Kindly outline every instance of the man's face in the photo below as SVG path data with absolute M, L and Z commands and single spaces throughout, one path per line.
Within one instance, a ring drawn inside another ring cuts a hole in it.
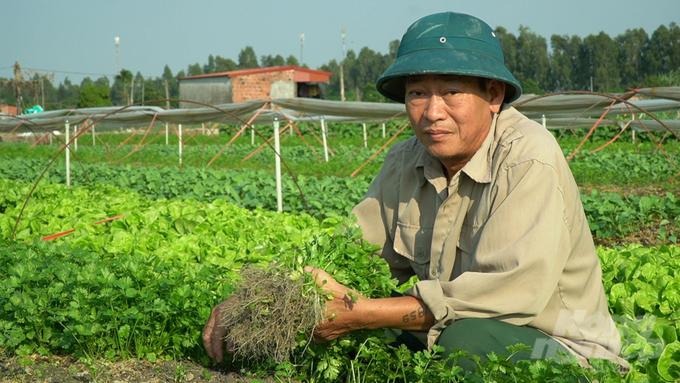
M 489 132 L 493 114 L 500 110 L 505 88 L 504 83 L 489 79 L 481 90 L 479 78 L 447 75 L 423 75 L 407 77 L 405 103 L 407 112 L 416 136 L 432 155 L 440 160 L 446 168 L 458 170 L 468 162 L 479 148 Z

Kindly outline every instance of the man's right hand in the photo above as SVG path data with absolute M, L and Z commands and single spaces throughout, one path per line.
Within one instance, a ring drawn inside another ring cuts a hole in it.
M 215 306 L 212 311 L 210 316 L 202 332 L 202 338 L 204 346 L 209 356 L 214 362 L 219 363 L 223 360 L 223 344 L 225 343 L 224 338 L 227 332 L 226 328 L 220 326 L 222 319 L 222 311 L 235 300 L 235 297 L 231 297 Z M 235 347 L 233 342 L 228 340 L 226 343 L 226 349 L 227 353 L 232 354 L 235 352 Z

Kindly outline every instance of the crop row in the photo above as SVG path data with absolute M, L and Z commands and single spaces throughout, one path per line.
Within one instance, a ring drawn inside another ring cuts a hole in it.
M 329 162 L 325 161 L 324 151 L 318 144 L 311 149 L 301 143 L 300 145 L 281 147 L 281 157 L 295 174 L 308 175 L 332 175 L 345 176 L 350 174 L 365 162 L 378 149 L 348 146 L 332 146 L 328 152 Z M 245 168 L 270 170 L 274 168 L 274 152 L 270 146 L 260 148 L 246 144 L 239 144 L 225 147 L 216 145 L 194 146 L 184 146 L 182 153 L 182 167 L 206 167 L 210 163 L 211 168 Z M 151 145 L 136 149 L 134 145 L 124 145 L 119 149 L 114 146 L 106 148 L 102 146 L 80 146 L 71 156 L 71 162 L 94 163 L 106 163 L 110 165 L 164 166 L 173 167 L 180 166 L 178 146 Z M 22 144 L 3 145 L 0 152 L 3 157 L 20 157 L 50 160 L 60 152 L 56 146 L 40 146 L 32 148 Z M 360 174 L 377 174 L 385 155 L 384 151 L 366 166 Z M 214 161 L 212 160 L 218 153 L 222 153 Z
M 273 174 L 264 170 L 238 169 L 208 169 L 191 167 L 184 169 L 165 167 L 110 166 L 103 164 L 83 164 L 87 177 L 77 165 L 73 166 L 71 176 L 72 185 L 84 185 L 91 181 L 133 191 L 146 198 L 155 199 L 193 199 L 208 202 L 218 199 L 250 209 L 262 208 L 269 210 L 276 210 L 276 182 Z M 320 218 L 339 215 L 346 215 L 363 197 L 370 182 L 369 177 L 343 178 L 331 176 L 319 178 L 300 175 L 297 179 L 298 188 L 292 177 L 287 176 L 283 178 L 284 212 L 306 213 L 308 205 L 310 215 Z M 17 158 L 12 159 L 0 157 L 0 178 L 14 179 L 24 182 L 34 182 L 47 166 L 48 162 L 44 160 Z M 65 183 L 66 173 L 63 163 L 58 163 L 50 168 L 45 178 L 52 183 Z
M 636 153 L 634 146 L 621 144 L 593 154 L 584 147 L 569 163 L 578 185 L 602 185 L 645 186 L 652 184 L 671 189 L 679 180 L 677 175 L 680 170 L 680 156 L 675 148 L 667 153 L 669 157 L 659 151 L 648 150 Z M 348 176 L 358 168 L 377 151 L 379 147 L 333 146 L 329 155 L 329 162 L 325 162 L 323 150 L 317 143 L 313 150 L 300 143 L 292 146 L 283 146 L 281 150 L 282 157 L 294 174 L 301 175 L 326 176 L 324 175 Z M 257 147 L 242 143 L 225 147 L 217 145 L 194 146 L 185 146 L 182 155 L 182 166 L 187 167 L 206 167 L 219 152 L 224 149 L 221 155 L 211 164 L 211 168 L 242 168 L 270 170 L 274 168 L 274 155 L 271 147 L 266 147 L 245 160 Z M 134 145 L 125 145 L 120 148 L 97 146 L 80 147 L 72 158 L 73 163 L 77 160 L 87 163 L 106 163 L 110 165 L 164 166 L 178 167 L 179 163 L 178 147 L 153 144 L 136 150 Z M 17 157 L 51 159 L 58 154 L 57 146 L 41 146 L 29 149 L 25 144 L 5 144 L 1 149 L 3 157 Z M 359 171 L 361 175 L 374 176 L 379 170 L 385 155 L 384 150 Z M 570 156 L 573 151 L 572 147 L 563 149 L 565 157 Z
M 31 186 L 0 178 L 0 238 L 11 238 L 13 233 L 16 240 L 31 240 L 76 229 L 68 238 L 69 242 L 98 252 L 152 255 L 181 260 L 185 262 L 220 265 L 229 269 L 238 270 L 245 263 L 255 263 L 268 260 L 282 249 L 299 244 L 308 238 L 313 228 L 318 228 L 318 221 L 307 215 L 283 215 L 260 209 L 248 210 L 239 208 L 220 199 L 210 203 L 193 200 L 152 200 L 141 198 L 135 193 L 100 184 L 89 187 L 67 187 L 63 185 L 44 185 L 38 188 L 23 212 L 19 225 L 15 225 L 26 197 Z M 120 215 L 125 217 L 104 224 L 94 225 L 89 224 Z
M 97 184 L 105 184 L 136 192 L 143 197 L 151 199 L 193 199 L 204 202 L 219 200 L 250 209 L 276 210 L 276 187 L 274 175 L 264 170 L 237 169 L 207 169 L 190 167 L 183 169 L 164 167 L 109 166 L 101 164 L 84 164 L 87 179 L 78 166 L 73 168 L 72 185 L 86 185 L 88 179 Z M 676 243 L 678 236 L 680 203 L 674 194 L 667 192 L 665 197 L 653 195 L 639 196 L 593 191 L 581 195 L 592 233 L 601 240 L 619 242 L 623 238 L 653 224 L 654 230 L 650 243 Z M 368 176 L 346 177 L 314 177 L 298 176 L 297 185 L 289 175 L 283 179 L 283 208 L 285 212 L 298 213 L 308 212 L 317 219 L 347 215 L 356 204 L 360 202 L 371 180 Z M 0 157 L 0 177 L 25 182 L 34 182 L 46 166 L 46 160 Z M 58 162 L 50 169 L 45 178 L 52 183 L 65 183 L 65 168 Z
M 369 256 L 374 247 L 356 242 L 361 236 L 345 219 L 337 218 L 320 223 L 309 217 L 241 209 L 219 200 L 209 203 L 192 200 L 147 200 L 135 194 L 108 186 L 70 187 L 48 184 L 39 186 L 22 219 L 16 238 L 18 242 L 7 243 L 22 201 L 31 185 L 0 179 L 0 261 L 4 266 L 0 270 L 0 348 L 19 354 L 63 352 L 86 358 L 189 358 L 208 364 L 200 345 L 199 334 L 211 307 L 231 292 L 237 276 L 235 270 L 247 263 L 266 265 L 272 259 L 291 269 L 307 264 L 328 268 L 336 278 L 368 296 L 383 296 L 397 285 L 388 279 L 384 262 Z M 632 245 L 619 249 L 598 248 L 609 306 L 624 340 L 623 356 L 634 366 L 626 381 L 678 380 L 680 322 L 680 247 L 648 248 Z M 357 333 L 351 337 L 325 344 L 300 347 L 292 363 L 277 365 L 263 363 L 247 367 L 259 371 L 275 372 L 284 379 L 326 381 L 351 380 L 351 374 L 359 371 L 370 380 L 415 380 L 462 381 L 462 372 L 446 366 L 431 353 L 413 353 L 391 347 L 374 333 Z M 499 370 L 521 381 L 531 379 L 539 381 L 584 375 L 600 381 L 621 381 L 615 369 L 606 363 L 597 361 L 595 370 L 586 371 L 571 365 L 547 365 L 543 362 L 513 365 L 501 357 L 482 366 L 472 380 L 500 379 Z M 56 241 L 56 245 L 26 241 L 74 227 L 77 231 Z M 126 216 L 94 227 L 88 223 L 122 213 Z

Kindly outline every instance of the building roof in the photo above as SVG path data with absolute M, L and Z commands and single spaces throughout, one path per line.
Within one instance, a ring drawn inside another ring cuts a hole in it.
M 242 69 L 238 70 L 214 73 L 191 76 L 182 77 L 178 80 L 184 80 L 215 77 L 222 77 L 226 76 L 230 78 L 262 73 L 279 72 L 291 70 L 295 71 L 295 82 L 328 82 L 331 72 L 303 68 L 293 65 L 288 66 L 280 66 L 260 68 Z

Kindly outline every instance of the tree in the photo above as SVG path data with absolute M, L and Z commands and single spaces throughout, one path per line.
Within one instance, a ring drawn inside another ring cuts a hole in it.
M 190 64 L 187 69 L 187 72 L 188 76 L 194 76 L 203 74 L 203 71 L 200 64 L 196 63 L 194 64 Z
M 659 74 L 670 71 L 670 63 L 667 46 L 670 46 L 671 38 L 671 34 L 669 30 L 666 26 L 662 25 L 654 31 L 649 41 L 648 48 L 645 53 L 645 65 L 647 69 L 647 73 L 651 75 L 659 75 Z
M 167 64 L 166 64 L 163 71 L 162 78 L 169 81 L 175 79 L 175 78 L 173 75 L 171 70 Z
M 94 84 L 91 78 L 90 77 L 86 77 L 81 81 L 80 86 L 81 89 L 88 85 Z
M 42 85 L 41 104 L 45 103 L 42 106 L 45 110 L 56 109 L 58 105 L 58 101 L 57 88 L 53 84 L 48 77 L 43 76 L 41 77 Z M 44 96 L 44 103 L 43 100 L 43 94 Z
M 129 91 L 132 84 L 133 76 L 132 72 L 125 69 L 121 69 L 121 71 L 116 75 L 114 79 L 114 83 L 111 89 L 111 101 L 116 105 L 129 105 L 130 101 Z
M 172 72 L 168 65 L 165 65 L 162 77 L 162 98 L 166 98 L 165 95 L 165 83 L 167 80 L 168 86 L 169 99 L 179 99 L 179 87 L 177 77 L 184 77 L 183 75 L 175 77 Z M 172 101 L 170 107 L 178 107 L 179 103 L 175 101 Z M 160 105 L 165 107 L 167 105 Z
M 621 90 L 620 83 L 620 72 L 618 60 L 618 47 L 612 38 L 603 32 L 601 32 L 597 35 L 590 35 L 583 40 L 583 44 L 581 61 L 583 72 L 583 77 L 588 76 L 593 76 L 593 90 L 601 92 L 613 92 Z
M 364 85 L 362 91 L 363 101 L 368 102 L 379 102 L 383 101 L 382 95 L 378 92 L 374 82 L 369 82 Z
M 232 60 L 228 58 L 223 58 L 218 55 L 215 60 L 216 69 L 215 67 L 216 72 L 223 72 L 236 70 L 238 69 L 238 65 Z
M 99 86 L 111 87 L 110 86 L 110 82 L 108 78 L 108 77 L 103 76 L 99 78 L 94 82 L 94 85 Z
M 516 59 L 518 80 L 523 86 L 536 85 L 532 90 L 542 94 L 547 87 L 549 67 L 549 59 L 547 51 L 547 43 L 545 38 L 537 35 L 527 27 L 520 25 L 519 29 L 520 31 L 517 41 L 517 55 Z M 534 84 L 530 84 L 526 83 L 529 79 L 533 80 Z
M 294 55 L 290 55 L 286 58 L 285 65 L 290 65 L 299 66 L 299 63 L 297 59 Z
M 392 40 L 389 44 L 389 51 L 388 49 L 389 55 L 392 59 L 392 60 L 396 59 L 400 42 L 399 40 Z
M 334 59 L 327 64 L 321 65 L 320 70 L 331 72 L 331 77 L 330 75 L 328 86 L 326 90 L 326 99 L 331 100 L 340 100 L 339 71 L 339 63 Z
M 82 87 L 79 96 L 77 105 L 79 108 L 94 107 L 101 107 L 112 106 L 112 104 L 109 96 L 110 90 L 108 86 L 99 86 L 91 82 Z
M 66 77 L 63 83 L 58 86 L 57 92 L 58 98 L 60 101 L 60 108 L 73 108 L 77 106 L 78 102 L 78 97 L 80 90 L 78 86 L 71 83 L 70 78 Z
M 667 51 L 669 55 L 671 71 L 675 70 L 677 71 L 680 66 L 680 27 L 674 22 L 669 23 L 670 41 L 670 45 Z
M 241 50 L 238 56 L 238 65 L 239 69 L 257 68 L 259 67 L 257 57 L 254 50 L 251 46 L 247 46 Z
M 281 55 L 277 55 L 274 57 L 271 55 L 265 55 L 267 56 L 262 56 L 260 61 L 262 67 L 266 67 L 283 66 L 285 65 L 285 60 Z
M 145 84 L 145 80 L 140 71 L 135 75 L 132 102 L 136 103 L 140 102 L 147 99 L 143 96 L 146 90 Z
M 499 40 L 504 57 L 504 61 L 505 65 L 512 74 L 516 76 L 518 75 L 517 70 L 517 54 L 518 56 L 517 38 L 513 34 L 508 32 L 505 28 L 501 27 L 497 27 L 495 31 L 496 36 Z
M 374 83 L 387 66 L 382 54 L 376 52 L 365 46 L 345 73 L 349 73 L 348 80 L 348 84 L 353 87 L 355 92 L 357 101 L 360 101 L 364 99 L 364 91 L 366 89 L 366 84 Z
M 618 61 L 620 64 L 620 70 L 621 84 L 625 86 L 634 87 L 641 85 L 644 78 L 643 68 L 644 52 L 649 42 L 649 38 L 647 34 L 641 27 L 640 29 L 626 30 L 624 34 L 617 36 L 615 40 L 618 48 Z
M 165 83 L 164 79 L 158 77 L 154 79 L 145 79 L 144 82 L 143 92 L 145 104 L 143 105 L 166 107 L 166 101 L 152 102 L 148 102 L 155 100 L 165 99 Z
M 551 38 L 552 53 L 550 57 L 549 72 L 547 90 L 555 92 L 575 89 L 574 84 L 574 79 L 578 74 L 578 64 L 581 41 L 580 37 L 576 36 L 570 37 L 566 35 L 560 36 L 554 34 Z
M 216 68 L 215 59 L 213 55 L 209 55 L 208 58 L 208 63 L 203 66 L 203 73 L 207 74 L 214 73 L 216 72 Z

